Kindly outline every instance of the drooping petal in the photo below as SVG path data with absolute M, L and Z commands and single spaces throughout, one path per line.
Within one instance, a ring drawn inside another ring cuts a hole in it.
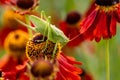
M 82 21 L 80 25 L 81 27 L 80 32 L 81 34 L 85 32 L 87 31 L 85 30 L 88 30 L 91 26 L 95 20 L 96 16 L 97 16 L 97 12 L 99 11 L 95 10 L 89 15 L 89 16 Z
M 119 7 L 117 11 L 116 9 L 113 13 L 114 16 L 117 22 L 118 21 L 120 24 L 120 9 Z
M 111 34 L 110 35 L 114 36 L 116 33 L 116 20 L 112 14 L 112 17 L 110 27 L 110 32 Z
M 64 76 L 66 79 L 67 80 L 75 80 L 73 79 L 77 80 L 81 80 L 80 76 L 75 74 L 68 70 L 62 65 L 59 65 L 59 68 L 61 72 Z
M 99 20 L 98 24 L 95 26 L 97 26 L 93 33 L 95 37 L 95 39 L 98 43 L 99 42 L 102 36 L 107 36 L 108 35 L 107 32 L 106 20 L 106 16 L 104 12 L 99 12 L 100 15 L 98 16 L 100 17 Z M 104 17 L 104 18 L 103 19 L 103 17 Z
M 73 64 L 71 65 L 76 64 L 81 65 L 83 63 L 75 61 L 76 60 L 72 57 L 73 58 L 65 56 L 62 52 L 61 55 L 63 58 L 64 59 L 66 59 L 68 63 Z
M 59 77 L 62 77 L 63 80 L 73 80 L 73 79 L 77 80 L 81 80 L 80 76 L 78 75 L 82 73 L 82 70 L 81 69 L 76 67 L 73 65 L 74 63 L 78 64 L 82 64 L 78 62 L 79 63 L 75 62 L 74 61 L 74 60 L 70 58 L 65 57 L 62 52 L 61 54 L 60 52 L 60 54 L 57 58 L 59 70 L 57 73 L 58 77 L 57 75 L 56 79 L 59 79 Z
M 97 13 L 95 18 L 93 22 L 91 24 L 87 30 L 86 28 L 86 32 L 82 33 L 83 37 L 86 39 L 88 39 L 93 40 L 95 37 L 93 32 L 96 28 L 99 21 L 99 19 L 101 15 L 99 12 L 99 10 L 97 10 L 97 12 L 95 13 Z M 84 26 L 85 25 L 81 26 L 84 27 Z M 91 17 L 91 19 L 92 19 L 92 18 Z M 86 24 L 86 26 L 87 26 L 87 25 Z
M 96 8 L 95 1 L 93 0 L 91 2 L 91 4 L 89 8 L 85 14 L 85 16 L 87 16 Z
M 56 76 L 57 76 L 55 80 L 66 80 L 66 79 L 61 72 L 57 72 Z
M 65 58 L 61 56 L 61 58 L 62 59 L 58 60 L 59 64 L 66 66 L 65 67 L 65 68 L 74 73 L 77 73 L 78 74 L 82 72 L 80 69 L 74 66 L 67 62 Z

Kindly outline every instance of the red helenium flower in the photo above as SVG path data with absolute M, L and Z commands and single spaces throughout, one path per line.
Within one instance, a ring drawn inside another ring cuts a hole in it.
M 3 61 L 5 62 L 4 64 L 2 59 L 0 62 L 0 66 L 1 64 L 0 69 L 2 72 L 2 77 L 6 80 L 7 79 L 12 80 L 16 80 L 18 77 L 20 79 L 21 77 L 22 80 L 29 80 L 28 74 L 27 76 L 25 73 L 27 69 L 27 66 L 26 65 L 27 61 L 26 60 L 23 62 L 19 63 L 19 61 L 15 59 L 13 58 L 15 57 L 9 56 L 5 58 L 8 58 L 7 61 Z M 2 64 L 3 64 L 3 65 L 2 66 Z M 19 68 L 19 66 L 20 66 L 20 67 Z M 23 78 L 24 78 L 25 79 L 23 79 Z
M 49 41 L 45 41 L 47 40 L 47 38 L 46 36 L 43 40 L 43 36 L 44 35 L 37 33 L 32 39 L 27 42 L 26 49 L 26 55 L 27 55 L 29 60 L 34 63 L 32 67 L 31 72 L 35 78 L 43 77 L 42 78 L 44 79 L 49 78 L 46 80 L 50 80 L 48 79 L 51 78 L 54 80 L 73 80 L 73 79 L 77 80 L 81 80 L 80 76 L 78 75 L 82 73 L 82 72 L 81 68 L 75 67 L 74 64 L 82 65 L 81 64 L 81 62 L 79 62 L 75 61 L 75 59 L 71 57 L 66 57 L 62 51 L 61 52 L 61 47 L 59 43 L 57 45 L 56 51 L 53 56 L 54 46 L 55 44 L 52 42 L 48 40 Z M 45 48 L 47 42 L 47 45 L 50 45 L 46 47 L 46 51 Z M 38 40 L 42 40 L 43 41 L 38 42 Z M 42 62 L 44 64 L 39 63 L 38 62 Z M 37 64 L 36 62 L 37 61 Z
M 0 60 L 0 69 L 2 72 L 2 76 L 5 80 L 7 79 L 11 80 L 15 80 L 19 78 L 27 77 L 27 75 L 23 73 L 26 73 L 27 67 L 27 63 L 28 61 L 25 54 L 26 43 L 28 39 L 29 38 L 27 33 L 21 30 L 15 30 L 17 31 L 13 31 L 8 34 L 5 40 L 4 47 L 6 51 L 8 54 L 6 54 L 5 58 L 4 56 L 2 60 Z M 25 80 L 24 78 L 23 80 Z
M 116 34 L 116 22 L 120 22 L 120 5 L 119 0 L 96 0 L 94 6 L 95 4 L 95 9 L 91 12 L 89 16 L 88 16 L 82 21 L 80 26 L 81 26 L 80 32 L 82 36 L 83 34 L 85 39 L 87 39 L 85 38 L 93 40 L 94 39 L 98 42 L 102 39 L 100 38 L 106 39 L 110 38 Z
M 60 53 L 60 56 L 59 54 L 57 58 L 59 71 L 58 71 L 56 76 L 56 80 L 81 80 L 80 76 L 78 75 L 82 73 L 82 70 L 81 69 L 74 66 L 74 64 L 76 64 L 80 65 L 82 63 L 80 62 L 76 62 L 73 58 L 69 58 L 64 55 L 64 53 Z
M 64 33 L 67 37 L 71 39 L 70 43 L 69 41 L 67 45 L 70 47 L 78 46 L 81 42 L 82 41 L 82 37 L 78 35 L 80 34 L 79 30 L 79 26 L 77 24 L 80 20 L 81 19 L 81 15 L 77 12 L 72 12 L 68 14 L 65 21 L 61 21 L 60 23 L 60 27 L 59 27 Z M 77 38 L 77 36 L 78 36 L 78 37 Z

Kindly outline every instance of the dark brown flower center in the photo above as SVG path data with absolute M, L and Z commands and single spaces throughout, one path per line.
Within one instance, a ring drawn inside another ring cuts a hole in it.
M 2 77 L 2 71 L 0 69 L 0 77 Z
M 66 20 L 67 23 L 70 24 L 74 24 L 78 22 L 80 20 L 81 16 L 78 12 L 72 12 L 68 14 Z
M 19 39 L 20 36 L 17 34 L 15 35 L 15 39 Z
M 39 60 L 33 64 L 31 69 L 31 73 L 36 77 L 46 77 L 50 75 L 53 71 L 53 66 L 50 62 L 42 60 Z
M 17 2 L 16 3 L 19 8 L 24 9 L 28 9 L 32 7 L 34 3 L 34 0 L 17 0 Z
M 109 6 L 119 3 L 119 0 L 96 0 L 96 4 L 97 4 L 101 6 Z

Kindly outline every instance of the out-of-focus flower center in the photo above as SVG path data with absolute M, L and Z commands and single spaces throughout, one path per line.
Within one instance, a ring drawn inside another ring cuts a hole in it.
M 50 62 L 42 60 L 39 60 L 33 64 L 31 70 L 31 74 L 32 72 L 33 76 L 38 77 L 46 77 L 50 75 L 53 71 L 53 66 Z
M 23 9 L 27 9 L 31 8 L 34 4 L 34 0 L 17 0 L 17 3 L 16 3 L 19 8 Z
M 7 52 L 13 55 L 20 56 L 21 55 L 22 56 L 23 55 L 24 56 L 26 45 L 26 44 L 28 40 L 28 34 L 25 32 L 21 30 L 15 30 L 17 31 L 12 31 L 14 32 L 9 33 L 5 40 L 5 44 L 4 42 L 5 46 L 5 50 L 6 48 Z
M 68 14 L 66 20 L 67 23 L 70 24 L 74 24 L 78 22 L 80 20 L 81 16 L 78 12 L 72 12 Z
M 96 4 L 100 5 L 101 6 L 111 6 L 115 4 L 119 3 L 119 0 L 96 0 Z
M 33 61 L 36 60 L 41 59 L 45 59 L 43 58 L 48 57 L 46 58 L 51 60 L 53 58 L 53 54 L 55 45 L 56 44 L 48 40 L 46 40 L 47 38 L 42 36 L 41 34 L 36 34 L 33 38 L 33 39 L 28 41 L 27 44 L 26 49 L 26 53 L 29 59 Z M 54 56 L 56 56 L 59 50 L 59 46 L 57 46 L 57 50 L 56 48 Z

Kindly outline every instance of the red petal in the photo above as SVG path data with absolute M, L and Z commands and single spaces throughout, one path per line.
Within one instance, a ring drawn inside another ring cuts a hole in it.
M 85 14 L 85 16 L 87 16 L 96 8 L 95 1 L 92 1 L 90 7 L 89 8 Z
M 100 15 L 98 16 L 100 17 L 99 20 L 98 25 L 97 23 L 96 28 L 93 33 L 94 36 L 96 41 L 99 42 L 101 38 L 101 37 L 106 36 L 108 35 L 106 21 L 106 16 L 105 12 L 99 12 Z
M 77 64 L 81 65 L 83 63 L 79 62 L 78 62 L 73 59 L 69 58 L 64 55 L 64 53 L 60 53 L 61 55 L 62 57 L 63 55 L 63 59 L 66 59 L 68 63 L 73 64 Z
M 114 16 L 112 16 L 110 27 L 110 32 L 113 37 L 116 33 L 116 18 L 115 20 Z
M 68 70 L 74 73 L 79 74 L 83 71 L 82 70 L 74 66 L 69 63 L 68 63 L 62 56 L 60 60 L 58 60 L 58 61 L 60 65 L 62 65 Z
M 81 34 L 85 32 L 87 32 L 85 31 L 89 29 L 87 28 L 90 28 L 93 23 L 94 22 L 97 15 L 97 12 L 99 11 L 95 10 L 89 15 L 89 16 L 82 21 L 80 25 L 81 27 L 80 32 Z
M 81 80 L 80 76 L 76 74 L 75 74 L 72 72 L 66 69 L 63 65 L 59 65 L 60 72 L 62 73 L 66 80 Z
M 116 22 L 117 20 L 120 24 L 120 7 L 118 7 L 117 10 L 114 11 L 113 14 L 116 19 Z
M 54 80 L 66 80 L 66 79 L 61 72 L 57 72 L 56 79 Z
M 58 60 L 59 72 L 57 74 L 57 80 L 59 76 L 60 77 L 61 75 L 62 79 L 63 80 L 73 80 L 73 79 L 77 80 L 81 80 L 80 76 L 78 75 L 82 73 L 81 69 L 76 67 L 72 64 L 67 61 L 69 60 L 74 61 L 73 57 L 72 59 L 70 58 L 67 59 L 67 57 L 65 57 L 61 52 L 59 56 L 57 59 Z M 59 80 L 60 80 L 60 79 L 59 78 Z
M 82 34 L 85 39 L 89 39 L 92 40 L 96 37 L 95 36 L 93 32 L 96 28 L 99 21 L 99 19 L 101 15 L 99 10 L 98 10 L 95 18 L 92 24 L 90 25 L 92 26 L 88 26 L 90 27 L 86 30 L 87 31 Z
M 16 80 L 16 72 L 12 71 L 8 72 L 10 71 L 6 72 L 3 72 L 3 76 L 5 80 Z

